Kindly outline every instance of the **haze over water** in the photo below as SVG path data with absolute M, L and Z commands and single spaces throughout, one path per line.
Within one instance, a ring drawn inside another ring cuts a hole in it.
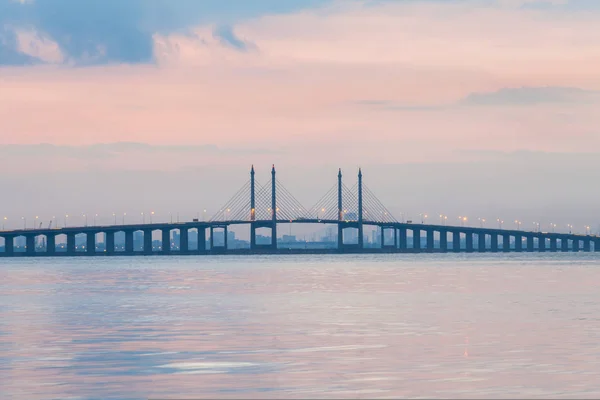
M 400 397 L 473 398 L 600 398 L 600 302 L 598 292 L 600 255 L 580 254 L 460 255 L 361 255 L 323 256 L 91 258 L 25 260 L 3 260 L 0 272 L 0 397 L 38 399 L 61 398 L 95 399 L 190 398 L 396 398 Z

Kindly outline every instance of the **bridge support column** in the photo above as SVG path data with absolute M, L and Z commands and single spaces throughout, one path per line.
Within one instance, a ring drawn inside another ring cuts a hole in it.
M 385 246 L 385 240 L 384 236 L 385 230 L 384 226 L 381 226 L 379 227 L 380 231 L 380 243 L 382 250 Z
M 466 251 L 469 252 L 473 252 L 474 250 L 473 237 L 473 233 L 469 232 L 468 232 L 464 235 L 466 235 Z
M 478 252 L 482 253 L 486 251 L 486 234 L 484 233 L 479 233 L 478 236 Z
M 434 248 L 434 232 L 432 229 L 428 229 L 426 230 L 427 244 L 427 249 L 429 252 L 433 252 Z
M 407 229 L 405 228 L 399 228 L 399 248 L 402 250 L 406 250 L 408 246 L 407 245 Z
M 594 252 L 600 252 L 600 239 L 596 238 L 595 240 L 594 238 Z
M 533 252 L 534 250 L 534 236 L 532 235 L 527 235 L 526 239 L 527 243 L 527 251 L 529 252 Z
M 74 255 L 76 252 L 76 248 L 75 233 L 68 233 L 67 236 L 67 254 L 70 255 Z
M 540 252 L 545 252 L 546 250 L 546 237 L 542 236 L 538 236 L 538 248 Z
M 568 239 L 564 238 L 566 237 L 561 237 L 561 252 L 568 252 L 569 250 L 569 246 Z
M 165 253 L 170 253 L 171 251 L 171 232 L 170 228 L 166 228 L 168 229 L 163 229 L 161 230 L 162 234 L 162 252 Z
M 591 240 L 589 238 L 585 238 L 584 240 L 583 238 L 583 251 L 586 252 L 590 252 L 591 250 Z
M 515 235 L 515 251 L 518 252 L 522 252 L 523 250 L 523 236 L 519 234 Z
M 456 231 L 454 231 L 452 232 L 453 240 L 453 246 L 452 250 L 455 252 L 460 252 L 461 250 L 461 243 L 460 232 Z
M 5 242 L 5 255 L 8 256 L 13 256 L 14 254 L 14 237 L 12 236 L 4 236 Z
M 224 249 L 227 250 L 228 248 L 228 225 L 225 225 L 224 228 Z M 273 242 L 275 250 L 277 247 L 277 241 L 276 232 L 276 228 L 271 232 L 273 232 L 272 241 Z
M 56 251 L 56 238 L 54 234 L 52 233 L 48 233 L 46 239 L 46 252 L 47 254 L 54 255 Z
M 26 254 L 29 255 L 34 255 L 36 251 L 35 246 L 35 236 L 33 235 L 27 235 L 26 238 Z
M 575 238 L 573 238 L 572 243 L 572 251 L 575 252 L 579 252 L 580 248 L 580 244 L 579 239 Z
M 444 230 L 440 230 L 440 250 L 443 252 L 447 252 L 448 250 L 448 244 L 447 239 L 448 231 Z
M 198 235 L 197 239 L 198 243 L 197 252 L 201 254 L 206 253 L 206 227 L 198 227 Z
M 550 246 L 551 252 L 557 252 L 557 238 L 555 237 L 551 237 L 550 240 Z
M 508 234 L 503 234 L 503 251 L 505 252 L 509 252 L 510 250 L 510 235 Z
M 499 251 L 498 242 L 498 234 L 496 233 L 492 233 L 491 236 L 491 252 L 497 252 Z
M 143 250 L 144 254 L 145 254 L 149 255 L 153 253 L 153 249 L 152 230 L 143 230 L 144 240 L 144 245 Z
M 130 230 L 126 231 L 125 232 L 125 253 L 128 254 L 133 254 L 134 250 L 133 241 L 133 236 L 134 232 Z
M 250 228 L 250 249 L 255 249 L 256 247 L 256 227 L 254 223 L 252 222 L 251 221 Z M 198 228 L 199 233 L 200 232 L 200 228 Z M 338 232 L 340 231 L 338 227 Z M 199 247 L 200 249 L 200 245 L 199 243 Z
M 188 253 L 189 249 L 189 235 L 188 228 L 180 228 L 180 243 L 179 247 L 181 253 Z
M 89 232 L 86 235 L 86 252 L 89 254 L 95 254 L 96 250 L 96 242 L 95 233 Z
M 421 246 L 421 230 L 417 228 L 413 228 L 415 229 L 412 229 L 413 233 L 413 249 L 416 250 L 420 250 Z
M 105 252 L 109 255 L 113 255 L 115 252 L 115 232 L 113 231 L 109 231 L 105 232 Z

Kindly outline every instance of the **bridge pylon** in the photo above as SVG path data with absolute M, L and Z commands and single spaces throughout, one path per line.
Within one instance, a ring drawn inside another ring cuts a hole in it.
M 362 178 L 362 173 L 361 168 L 359 168 L 358 175 L 358 187 L 357 185 L 358 192 L 358 245 L 360 249 L 364 248 L 363 220 L 363 201 Z

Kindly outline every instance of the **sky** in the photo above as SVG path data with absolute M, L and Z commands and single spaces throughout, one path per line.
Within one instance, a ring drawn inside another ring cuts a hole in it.
M 159 218 L 175 212 L 192 219 L 200 210 L 216 211 L 248 178 L 249 166 L 255 164 L 259 180 L 266 183 L 270 167 L 275 162 L 281 182 L 308 208 L 335 183 L 338 166 L 351 187 L 358 167 L 363 169 L 366 184 L 398 218 L 424 213 L 454 217 L 467 215 L 471 224 L 479 218 L 523 221 L 524 226 L 555 223 L 564 231 L 569 223 L 582 232 L 585 225 L 600 226 L 600 112 L 600 2 L 593 0 L 255 0 L 251 2 L 240 0 L 0 0 L 0 214 L 8 217 L 8 226 L 20 226 L 22 216 L 47 220 L 55 215 L 98 214 L 109 222 L 113 213 L 135 215 L 153 210 Z

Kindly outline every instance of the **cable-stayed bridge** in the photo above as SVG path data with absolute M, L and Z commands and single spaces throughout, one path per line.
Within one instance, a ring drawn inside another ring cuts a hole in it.
M 0 231 L 0 238 L 5 242 L 0 257 L 45 256 L 77 256 L 227 254 L 303 253 L 326 252 L 336 253 L 411 252 L 540 252 L 600 251 L 600 236 L 586 235 L 440 225 L 398 222 L 384 205 L 364 183 L 362 172 L 359 168 L 357 183 L 348 188 L 343 181 L 342 171 L 338 170 L 337 181 L 314 205 L 307 208 L 278 180 L 273 165 L 270 180 L 261 185 L 252 166 L 249 179 L 209 221 L 194 220 L 186 222 L 72 227 Z M 324 224 L 337 226 L 336 247 L 331 249 L 291 249 L 278 247 L 278 225 L 283 224 Z M 247 249 L 230 249 L 228 245 L 228 230 L 237 225 L 247 225 L 250 229 L 250 243 Z M 379 227 L 380 241 L 379 248 L 365 247 L 365 226 Z M 270 241 L 257 240 L 257 230 L 270 230 Z M 213 240 L 218 232 L 223 236 L 222 244 Z M 159 246 L 155 245 L 156 230 L 160 232 Z M 57 239 L 62 236 L 67 245 L 58 245 Z M 141 239 L 141 246 L 134 247 L 134 238 Z M 114 238 L 119 235 L 124 238 L 122 246 Z M 14 243 L 25 243 L 21 247 Z

